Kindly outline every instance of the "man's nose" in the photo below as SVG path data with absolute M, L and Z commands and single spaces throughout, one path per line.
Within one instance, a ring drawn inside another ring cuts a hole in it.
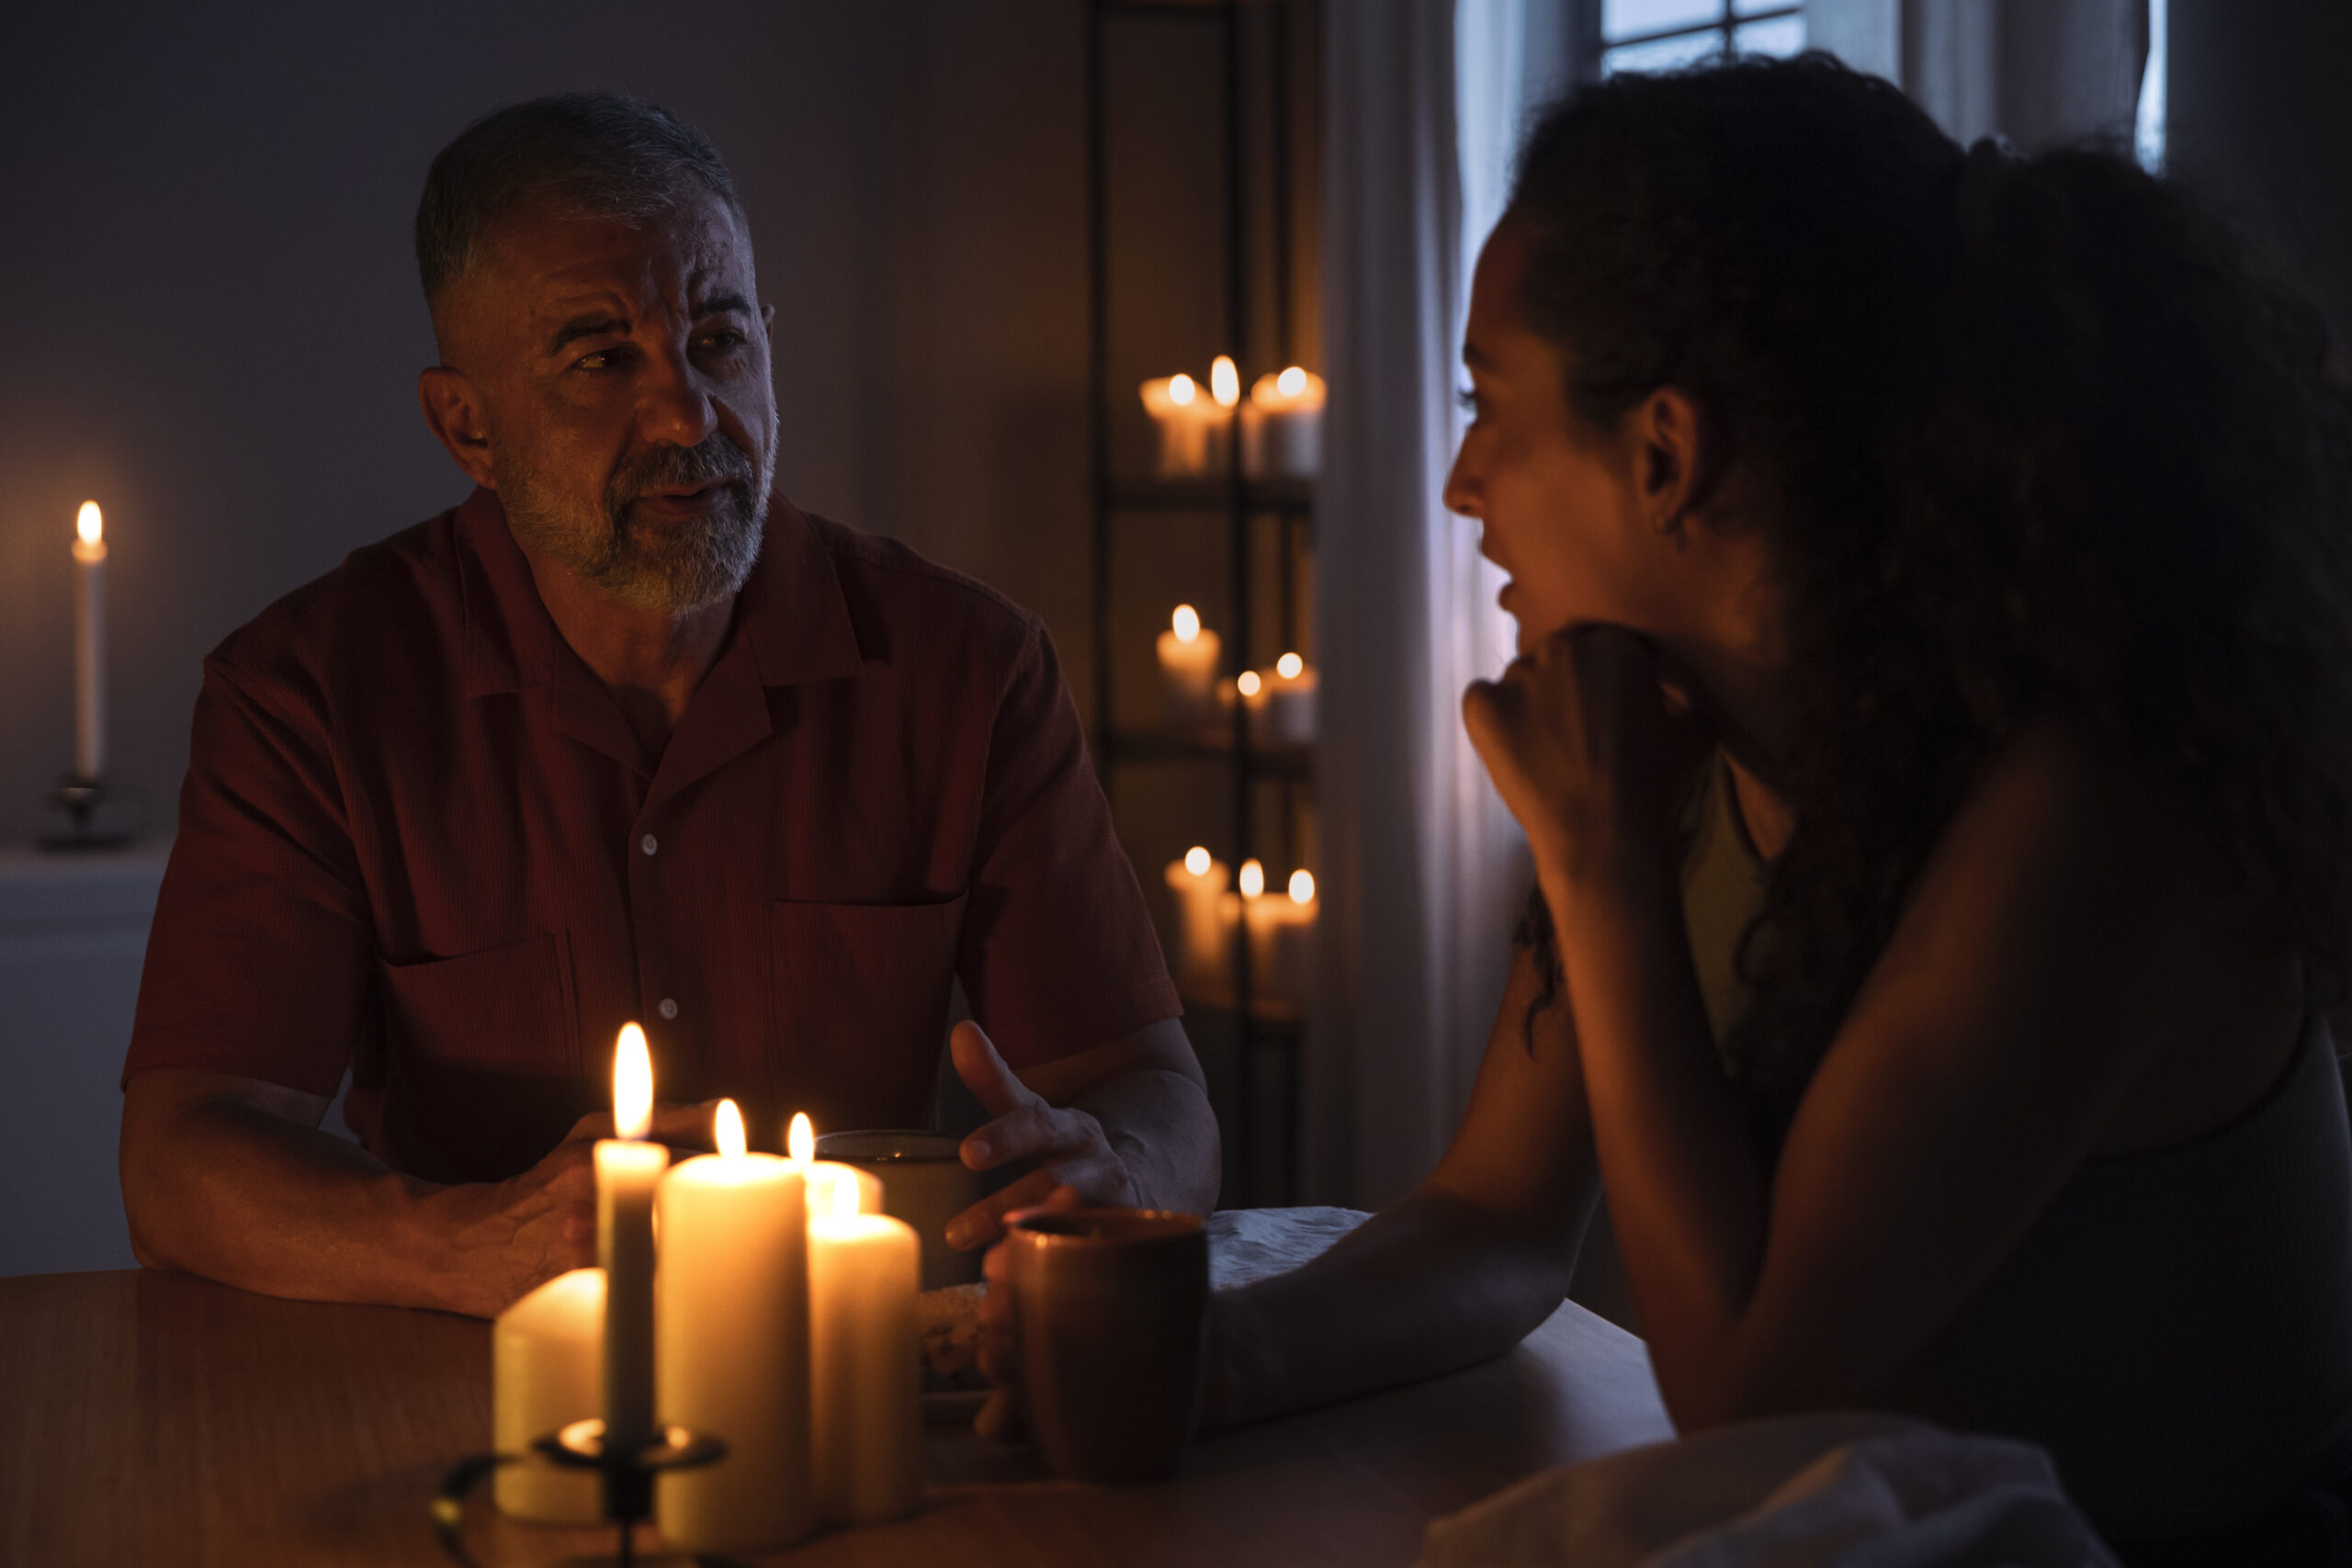
M 640 384 L 639 420 L 641 437 L 650 445 L 672 445 L 689 449 L 697 446 L 718 428 L 715 403 L 682 345 L 662 355 L 650 357 Z

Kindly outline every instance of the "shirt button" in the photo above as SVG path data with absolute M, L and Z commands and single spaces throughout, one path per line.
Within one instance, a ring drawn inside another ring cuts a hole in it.
M 658 840 L 653 834 L 647 833 L 640 840 L 639 844 L 642 853 L 649 857 L 655 855 L 659 848 Z
M 661 1017 L 667 1021 L 675 1019 L 678 1015 L 679 1010 L 678 1005 L 673 998 L 664 998 L 660 1000 L 657 1010 Z

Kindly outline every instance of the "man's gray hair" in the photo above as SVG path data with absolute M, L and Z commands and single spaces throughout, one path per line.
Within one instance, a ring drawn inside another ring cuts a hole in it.
M 640 220 L 664 213 L 700 191 L 718 196 L 741 220 L 742 209 L 728 168 L 709 141 L 668 109 L 617 94 L 566 92 L 497 109 L 472 123 L 439 153 L 431 165 L 415 220 L 415 245 L 421 279 L 428 305 L 480 262 L 491 233 L 500 222 L 525 208 L 544 207 L 578 218 Z

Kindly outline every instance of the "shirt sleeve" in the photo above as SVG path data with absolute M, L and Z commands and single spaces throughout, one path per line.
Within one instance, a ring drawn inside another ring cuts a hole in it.
M 1006 685 L 993 725 L 958 969 L 976 1016 L 1009 1064 L 1026 1067 L 1106 1043 L 1182 1012 L 1132 867 L 1114 834 L 1111 812 L 1090 761 L 1078 716 L 1047 634 L 1034 622 Z
M 275 693 L 217 653 L 208 660 L 195 714 L 189 768 L 181 794 L 179 821 L 149 939 L 124 1080 L 151 1067 L 189 1068 L 246 1077 L 322 1096 L 334 1095 L 368 1014 L 374 944 L 367 898 L 345 817 L 328 728 L 311 705 Z

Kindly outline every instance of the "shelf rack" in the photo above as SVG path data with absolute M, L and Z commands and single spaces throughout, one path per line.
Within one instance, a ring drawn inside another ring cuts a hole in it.
M 1115 638 L 1141 630 L 1112 625 L 1113 560 L 1123 519 L 1182 513 L 1224 518 L 1231 632 L 1222 634 L 1228 673 L 1256 667 L 1252 639 L 1257 605 L 1252 527 L 1269 515 L 1278 522 L 1277 620 L 1284 649 L 1296 644 L 1296 564 L 1312 541 L 1314 486 L 1301 479 L 1252 479 L 1243 471 L 1238 417 L 1222 475 L 1178 479 L 1125 478 L 1114 472 L 1112 431 L 1114 391 L 1110 379 L 1111 286 L 1106 30 L 1125 17 L 1184 17 L 1219 29 L 1222 101 L 1222 287 L 1224 350 L 1244 367 L 1242 386 L 1250 385 L 1250 197 L 1244 74 L 1245 17 L 1263 17 L 1268 52 L 1272 342 L 1279 369 L 1293 354 L 1289 0 L 1089 0 L 1086 16 L 1088 298 L 1094 753 L 1105 791 L 1116 807 L 1118 773 L 1131 768 L 1178 764 L 1225 768 L 1230 793 L 1231 839 L 1219 852 L 1231 866 L 1261 853 L 1256 796 L 1261 780 L 1283 790 L 1285 829 L 1295 816 L 1295 792 L 1313 791 L 1315 749 L 1253 743 L 1245 705 L 1236 703 L 1228 728 L 1179 734 L 1121 723 L 1113 677 Z M 1237 1159 L 1226 1202 L 1243 1206 L 1295 1195 L 1298 1155 L 1299 1050 L 1305 1022 L 1295 1010 L 1256 991 L 1245 931 L 1236 931 L 1230 995 L 1186 997 L 1189 1011 L 1229 1023 L 1237 1044 Z M 1279 1186 L 1270 1183 L 1258 1157 L 1269 1114 L 1260 1100 L 1260 1062 L 1272 1053 L 1279 1083 Z

